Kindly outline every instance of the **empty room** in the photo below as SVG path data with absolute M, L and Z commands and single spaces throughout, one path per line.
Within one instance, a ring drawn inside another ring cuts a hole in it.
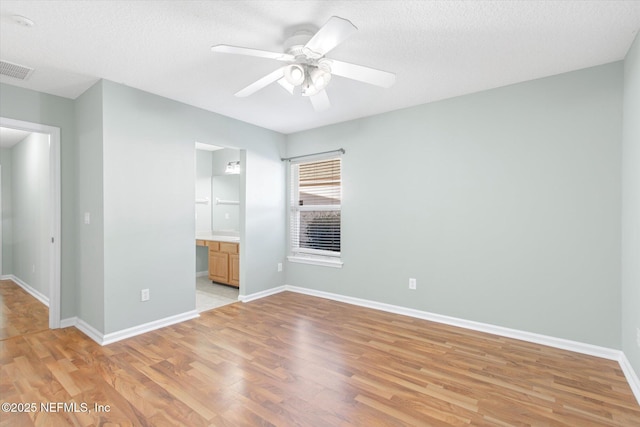
M 22 1 L 1 0 L 0 13 L 0 426 L 458 426 L 640 426 L 640 1 Z

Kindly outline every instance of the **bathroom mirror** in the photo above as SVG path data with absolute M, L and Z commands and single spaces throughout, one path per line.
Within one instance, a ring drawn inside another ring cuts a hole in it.
M 196 150 L 196 233 L 203 233 L 228 232 L 239 233 L 240 189 L 240 176 L 238 172 L 243 166 L 239 164 L 240 156 L 240 151 L 236 149 L 231 149 L 213 146 L 204 147 L 200 146 Z M 229 169 L 229 164 L 235 167 Z M 227 173 L 231 170 L 236 173 Z
M 212 201 L 212 227 L 213 231 L 239 231 L 239 190 L 240 186 L 239 175 L 235 174 L 231 175 L 220 175 L 212 177 L 212 192 L 213 196 Z

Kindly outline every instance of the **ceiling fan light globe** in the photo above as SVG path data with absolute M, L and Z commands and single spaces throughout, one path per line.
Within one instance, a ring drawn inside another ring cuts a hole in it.
M 299 86 L 304 82 L 305 78 L 305 72 L 303 67 L 297 64 L 292 64 L 285 69 L 284 75 L 287 81 L 291 84 L 295 86 Z
M 316 82 L 316 86 L 321 90 L 322 90 L 327 87 L 331 79 L 331 74 L 327 73 L 323 73 L 318 80 L 318 82 Z
M 329 83 L 331 79 L 331 74 L 328 72 L 318 67 L 311 70 L 309 74 L 311 82 L 318 92 L 325 89 Z
M 308 78 L 304 83 L 302 87 L 301 95 L 305 97 L 308 97 L 316 95 L 321 89 L 318 88 L 311 79 L 312 78 Z
M 296 81 L 301 80 L 304 78 L 304 74 L 302 70 L 301 72 L 301 69 L 297 67 L 293 67 L 291 71 L 291 78 Z

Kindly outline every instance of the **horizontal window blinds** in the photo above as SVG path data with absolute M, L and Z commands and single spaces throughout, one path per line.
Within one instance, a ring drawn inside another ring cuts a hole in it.
M 293 254 L 303 254 L 331 256 L 340 256 L 341 219 L 340 214 L 342 193 L 341 158 L 331 158 L 315 161 L 291 163 L 291 204 L 290 221 L 291 246 Z

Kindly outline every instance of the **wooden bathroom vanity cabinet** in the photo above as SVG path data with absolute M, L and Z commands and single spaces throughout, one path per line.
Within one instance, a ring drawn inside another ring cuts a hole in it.
M 235 287 L 239 287 L 239 243 L 233 242 L 213 240 L 206 240 L 200 239 L 195 241 L 198 246 L 208 246 L 208 267 L 209 279 L 215 282 L 230 285 Z

